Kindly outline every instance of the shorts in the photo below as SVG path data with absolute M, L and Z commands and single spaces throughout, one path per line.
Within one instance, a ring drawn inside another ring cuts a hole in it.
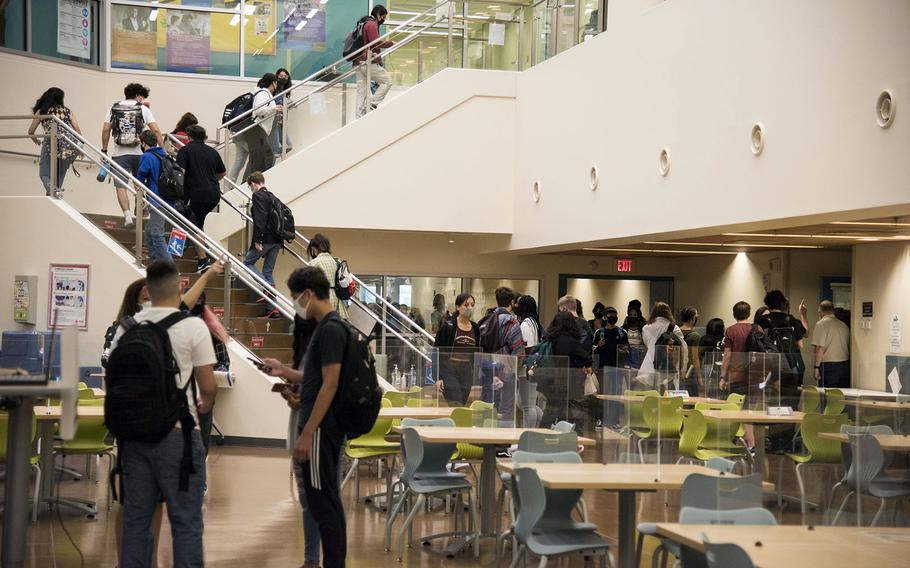
M 112 161 L 126 170 L 134 177 L 135 177 L 138 171 L 141 156 L 137 154 L 126 154 L 128 155 L 113 156 Z M 114 177 L 114 182 L 115 188 L 125 188 L 126 186 L 118 181 L 116 177 Z
M 217 205 L 217 203 L 202 203 L 191 201 L 188 205 L 189 208 L 193 213 L 195 217 L 195 225 L 201 230 L 203 230 L 205 218 Z

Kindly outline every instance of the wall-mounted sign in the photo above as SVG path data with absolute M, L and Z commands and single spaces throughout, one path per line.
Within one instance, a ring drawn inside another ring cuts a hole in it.
M 50 264 L 50 281 L 48 318 L 47 327 L 51 328 L 55 326 L 77 325 L 82 331 L 88 329 L 87 318 L 89 295 L 89 265 L 61 264 Z
M 250 347 L 254 349 L 258 349 L 263 348 L 264 344 L 264 336 L 252 336 L 250 340 Z
M 616 271 L 622 273 L 629 273 L 633 272 L 634 268 L 634 259 L 617 259 L 616 266 Z
M 862 317 L 867 318 L 873 317 L 873 302 L 869 301 L 870 302 L 862 302 Z

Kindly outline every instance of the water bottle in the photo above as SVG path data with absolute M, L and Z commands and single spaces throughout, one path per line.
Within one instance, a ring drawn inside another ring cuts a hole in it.
M 108 172 L 107 168 L 103 165 L 99 170 L 98 175 L 97 173 L 96 180 L 99 182 L 103 182 L 107 179 Z
M 415 365 L 412 364 L 410 368 L 409 375 L 409 382 L 408 389 L 412 386 L 417 386 L 417 374 Z
M 392 380 L 392 383 L 394 387 L 400 390 L 402 386 L 401 381 L 401 375 L 397 364 L 395 364 L 393 368 L 391 376 Z

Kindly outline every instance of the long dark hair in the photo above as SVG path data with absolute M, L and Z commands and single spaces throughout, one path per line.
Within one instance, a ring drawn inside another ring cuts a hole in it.
M 542 328 L 539 319 L 538 307 L 535 299 L 529 295 L 521 295 L 516 302 L 515 310 L 516 314 L 522 322 L 527 319 L 531 319 L 536 326 L 538 334 Z
M 133 316 L 140 311 L 141 307 L 138 299 L 141 291 L 146 285 L 146 278 L 140 278 L 129 285 L 126 290 L 117 317 L 117 322 L 122 321 L 124 318 Z
M 51 87 L 44 92 L 36 101 L 31 112 L 43 115 L 47 114 L 50 109 L 56 106 L 65 106 L 64 101 L 65 92 L 61 89 L 56 87 Z
M 567 335 L 576 339 L 580 339 L 580 330 L 576 318 L 567 312 L 557 312 L 546 331 L 546 337 L 551 341 L 562 335 Z
M 275 74 L 278 79 L 279 84 L 278 91 L 284 91 L 292 86 L 292 76 L 289 70 L 285 68 L 279 68 Z M 280 77 L 282 72 L 286 73 L 288 77 L 287 82 L 283 83 Z
M 189 112 L 187 112 L 182 115 L 177 124 L 172 132 L 174 134 L 181 132 L 186 132 L 188 127 L 199 124 L 197 117 Z
M 709 336 L 713 338 L 723 338 L 725 331 L 725 325 L 723 320 L 719 318 L 713 318 L 707 322 L 706 327 L 706 336 Z

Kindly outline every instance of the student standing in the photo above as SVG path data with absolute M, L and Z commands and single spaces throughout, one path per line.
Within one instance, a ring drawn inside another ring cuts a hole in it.
M 567 311 L 561 310 L 556 315 L 546 330 L 546 339 L 552 343 L 553 357 L 564 358 L 568 361 L 569 369 L 550 369 L 538 370 L 538 376 L 542 375 L 540 389 L 547 398 L 547 403 L 540 424 L 541 428 L 548 428 L 561 419 L 569 419 L 569 400 L 579 394 L 570 386 L 579 382 L 578 378 L 591 367 L 592 361 L 590 351 L 583 346 L 577 318 Z
M 283 120 L 283 114 L 280 112 L 276 112 L 272 128 L 268 139 L 271 150 L 276 160 L 282 153 L 282 149 L 286 140 L 287 144 L 287 152 L 290 153 L 292 149 L 292 145 L 290 135 L 285 133 L 285 126 Z M 280 93 L 288 89 L 292 86 L 290 73 L 286 68 L 281 68 L 276 71 L 276 75 L 278 82 L 276 92 Z M 290 100 L 290 92 L 288 94 L 276 97 L 274 102 L 279 110 L 285 105 L 285 99 Z
M 518 393 L 519 403 L 523 416 L 523 426 L 533 428 L 539 425 L 543 411 L 537 404 L 538 392 L 538 385 L 533 376 L 529 377 L 523 362 L 519 360 L 519 370 Z M 517 300 L 515 306 L 515 315 L 519 318 L 521 331 L 526 353 L 540 343 L 542 332 L 536 300 L 532 296 L 522 295 Z
M 51 196 L 52 192 L 50 172 L 51 166 L 51 153 L 49 135 L 51 131 L 53 119 L 46 118 L 41 120 L 40 116 L 52 115 L 81 135 L 81 130 L 74 114 L 64 103 L 64 91 L 56 87 L 52 87 L 43 93 L 31 109 L 35 116 L 28 130 L 28 134 L 33 137 L 40 123 L 45 135 L 43 140 L 32 138 L 33 143 L 40 146 L 39 169 L 39 176 L 45 188 L 47 196 Z M 56 157 L 57 161 L 57 170 L 56 191 L 61 192 L 63 183 L 67 172 L 80 153 L 74 144 L 66 142 L 71 138 L 62 128 L 58 128 L 58 136 Z
M 158 138 L 151 130 L 145 130 L 140 135 L 141 146 L 143 151 L 136 174 L 136 178 L 156 195 L 160 195 L 158 185 L 162 160 L 167 159 L 166 152 L 158 143 Z M 150 208 L 150 217 L 143 227 L 150 261 L 160 260 L 173 261 L 168 253 L 164 235 L 165 219 L 159 212 L 157 204 L 153 198 L 149 198 Z M 173 206 L 172 202 L 164 200 L 168 204 Z
M 650 388 L 657 386 L 668 386 L 670 379 L 675 381 L 674 387 L 679 388 L 679 371 L 688 368 L 688 350 L 682 332 L 675 322 L 669 305 L 663 302 L 655 302 L 652 308 L 649 322 L 642 329 L 642 339 L 647 348 L 645 356 L 640 368 L 639 377 L 650 378 Z M 680 348 L 676 351 L 670 351 L 668 347 L 662 345 L 658 347 L 657 342 L 664 333 L 672 333 L 678 340 Z M 655 360 L 658 356 L 658 349 L 667 349 L 666 353 L 660 356 L 666 356 L 668 368 L 659 370 L 655 368 Z
M 253 234 L 251 244 L 243 261 L 244 265 L 258 274 L 269 284 L 274 287 L 275 283 L 273 272 L 282 241 L 272 233 L 268 225 L 269 213 L 272 207 L 272 195 L 265 186 L 265 180 L 262 172 L 256 171 L 248 177 L 248 184 L 252 192 L 252 204 Z M 255 265 L 259 259 L 263 259 L 263 266 L 260 272 Z M 269 312 L 269 316 L 277 313 L 277 309 Z
M 624 329 L 618 325 L 618 312 L 616 308 L 611 306 L 603 308 L 603 326 L 595 331 L 594 340 L 594 364 L 603 370 L 603 378 L 602 393 L 607 394 L 621 394 L 628 386 L 617 366 L 619 347 L 629 345 L 628 336 Z M 618 426 L 622 405 L 616 402 L 607 402 L 605 407 L 607 424 L 610 427 Z
M 799 387 L 802 385 L 805 366 L 801 353 L 807 333 L 806 329 L 798 319 L 788 313 L 789 301 L 781 290 L 772 290 L 765 296 L 764 301 L 770 311 L 756 322 L 762 328 L 769 339 L 777 345 L 783 355 L 781 359 L 780 393 L 781 404 L 797 408 L 800 397 Z
M 748 321 L 751 314 L 751 306 L 746 302 L 742 301 L 735 304 L 733 308 L 733 317 L 737 323 L 725 329 L 723 348 L 723 361 L 720 374 L 719 386 L 720 390 L 747 396 L 751 396 L 748 379 L 749 355 L 749 338 L 755 327 Z M 746 442 L 750 452 L 754 453 L 755 438 L 752 424 L 744 424 Z
M 384 69 L 382 58 L 374 54 L 395 44 L 390 41 L 380 42 L 361 52 L 354 60 L 356 66 L 357 83 L 356 118 L 360 118 L 381 104 L 391 87 L 391 75 Z M 379 28 L 387 18 L 388 10 L 382 5 L 377 5 L 372 8 L 369 18 L 363 23 L 362 31 L 363 45 L 366 46 L 380 38 Z M 375 91 L 370 95 L 372 85 L 367 84 L 367 65 L 359 65 L 367 60 L 367 50 L 371 59 L 369 66 L 369 82 L 378 85 Z
M 475 306 L 475 298 L 470 293 L 461 293 L 456 298 L 456 317 L 443 321 L 435 339 L 434 346 L 439 349 L 439 378 L 438 385 L 447 401 L 456 406 L 465 406 L 473 383 L 473 367 L 474 353 L 479 352 L 480 340 L 479 326 L 473 321 Z
M 252 106 L 252 119 L 256 122 L 251 127 L 244 126 L 245 130 L 234 137 L 235 156 L 228 177 L 237 183 L 241 183 L 250 176 L 244 175 L 244 179 L 238 179 L 241 170 L 247 162 L 246 173 L 266 171 L 274 165 L 274 156 L 268 142 L 268 133 L 271 129 L 274 115 L 282 109 L 271 97 L 277 91 L 278 78 L 273 73 L 265 73 L 258 82 L 256 87 L 249 92 L 254 95 Z M 246 119 L 239 122 L 243 124 L 249 124 Z
M 188 205 L 195 217 L 197 227 L 204 232 L 205 217 L 216 207 L 220 199 L 220 180 L 225 177 L 226 170 L 223 162 L 217 151 L 205 144 L 206 130 L 198 124 L 187 127 L 187 135 L 190 141 L 179 150 L 176 158 L 178 165 L 184 169 L 184 192 L 189 201 Z M 197 272 L 204 272 L 212 262 L 201 248 L 197 247 Z
M 684 387 L 691 396 L 698 396 L 703 387 L 703 383 L 699 361 L 699 346 L 701 339 L 701 334 L 694 329 L 698 319 L 698 310 L 692 306 L 686 306 L 679 312 L 679 326 L 684 338 L 684 346 L 688 351 L 688 364 L 684 370 Z
M 106 113 L 102 131 L 102 152 L 107 153 L 113 136 L 113 149 L 110 153 L 112 161 L 127 171 L 130 175 L 137 176 L 140 158 L 143 152 L 140 143 L 140 133 L 147 128 L 155 134 L 156 142 L 152 146 L 163 146 L 163 140 L 161 132 L 151 111 L 145 103 L 150 93 L 149 89 L 138 83 L 130 83 L 124 89 L 124 100 L 118 102 L 109 107 Z M 130 207 L 126 186 L 118 181 L 116 175 L 114 181 L 118 201 L 124 217 L 124 228 L 131 228 L 134 223 L 133 215 Z

